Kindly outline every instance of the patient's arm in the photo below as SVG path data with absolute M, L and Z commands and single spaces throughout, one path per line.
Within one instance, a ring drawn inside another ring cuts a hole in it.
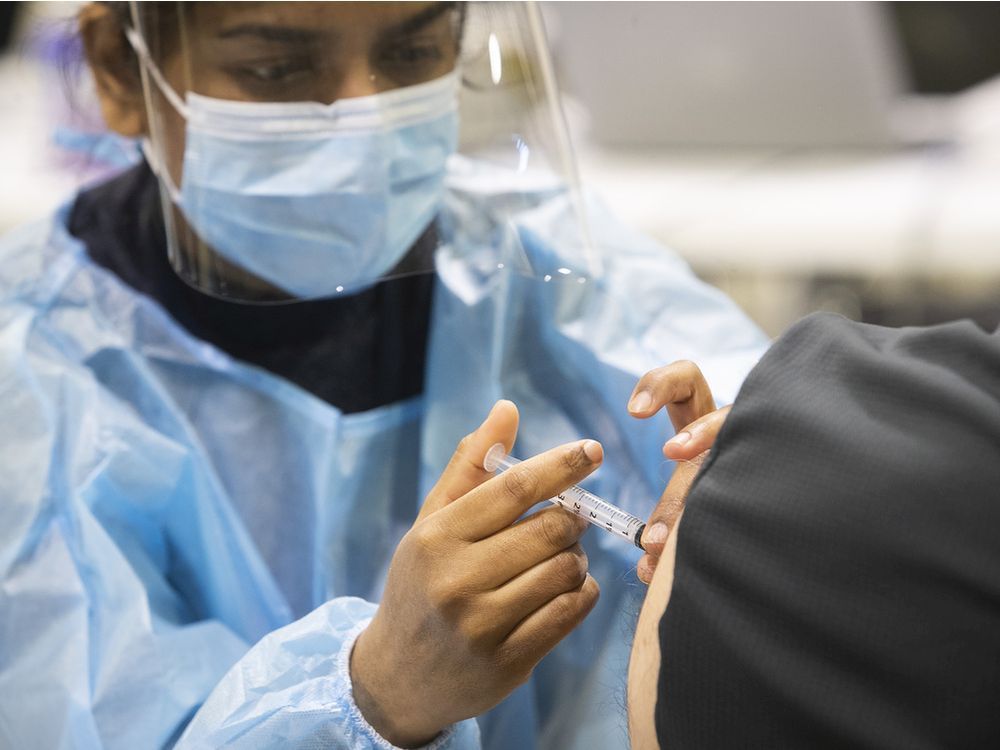
M 634 639 L 628 674 L 628 704 L 630 736 L 633 750 L 659 749 L 654 720 L 659 674 L 662 667 L 658 628 L 668 602 L 673 581 L 677 539 L 680 517 L 664 548 L 650 585 L 639 619 Z

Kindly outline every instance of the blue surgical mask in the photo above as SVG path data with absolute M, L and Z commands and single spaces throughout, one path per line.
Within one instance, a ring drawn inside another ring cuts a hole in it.
M 166 169 L 156 169 L 189 223 L 202 240 L 225 259 L 297 297 L 320 297 L 371 286 L 396 266 L 437 215 L 442 200 L 446 160 L 457 148 L 457 75 L 452 73 L 433 81 L 373 95 L 339 100 L 332 103 L 261 103 L 213 99 L 189 91 L 183 103 L 151 63 L 147 68 L 163 93 L 186 120 L 186 138 L 181 186 L 172 187 Z

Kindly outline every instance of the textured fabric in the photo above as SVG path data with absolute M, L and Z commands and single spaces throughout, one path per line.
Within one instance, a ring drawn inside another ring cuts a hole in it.
M 588 486 L 639 515 L 647 515 L 661 491 L 665 420 L 635 422 L 624 408 L 635 381 L 644 371 L 682 357 L 702 362 L 720 400 L 730 399 L 767 344 L 761 334 L 722 294 L 699 283 L 681 261 L 653 242 L 620 226 L 595 203 L 590 207 L 595 239 L 605 254 L 606 276 L 580 285 L 535 280 L 481 266 L 492 250 L 510 247 L 541 262 L 567 264 L 580 255 L 565 230 L 575 219 L 564 194 L 505 192 L 505 175 L 460 164 L 450 179 L 446 215 L 450 240 L 439 252 L 422 396 L 347 415 L 281 377 L 238 361 L 179 326 L 159 305 L 95 263 L 65 229 L 66 217 L 10 235 L 0 246 L 0 743 L 14 747 L 162 748 L 184 733 L 182 747 L 212 746 L 220 736 L 256 748 L 299 746 L 370 747 L 374 738 L 349 705 L 346 680 L 338 679 L 332 653 L 372 612 L 345 596 L 378 602 L 391 554 L 461 437 L 476 426 L 499 396 L 513 398 L 523 410 L 518 456 L 588 435 L 603 440 L 608 459 Z M 632 573 L 638 550 L 594 530 L 583 540 L 603 595 L 590 617 L 543 661 L 529 682 L 479 722 L 486 748 L 615 748 L 627 741 L 619 708 L 631 628 L 642 592 Z M 455 747 L 478 745 L 476 723 L 470 720 L 445 737 Z M 517 221 L 502 207 L 515 199 Z
M 288 628 L 273 632 L 256 644 L 246 658 L 237 663 L 202 708 L 187 729 L 178 746 L 187 750 L 213 750 L 217 748 L 257 750 L 262 734 L 279 739 L 284 747 L 330 750 L 336 748 L 367 748 L 387 750 L 393 747 L 368 724 L 354 702 L 349 673 L 350 654 L 354 643 L 375 612 L 375 606 L 362 600 L 346 597 L 330 601 Z M 478 729 L 474 721 L 452 726 L 423 748 L 429 750 L 468 747 L 478 745 Z M 242 709 L 253 703 L 255 711 L 245 716 Z
M 674 585 L 660 628 L 663 658 L 656 714 L 657 734 L 664 748 L 887 748 L 996 747 L 1000 737 L 1000 419 L 1000 332 L 990 335 L 967 321 L 923 329 L 889 329 L 857 324 L 827 314 L 812 316 L 786 332 L 746 380 L 711 457 L 692 490 L 679 532 Z

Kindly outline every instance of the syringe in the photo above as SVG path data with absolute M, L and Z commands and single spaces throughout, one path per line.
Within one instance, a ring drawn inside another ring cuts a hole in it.
M 576 485 L 572 485 L 562 493 L 548 500 L 585 519 L 590 523 L 616 535 L 624 537 L 642 550 L 641 537 L 646 524 L 640 519 L 608 503 L 592 493 Z M 485 457 L 483 465 L 487 471 L 500 473 L 518 464 L 520 460 L 507 455 L 503 443 L 497 443 L 490 448 Z

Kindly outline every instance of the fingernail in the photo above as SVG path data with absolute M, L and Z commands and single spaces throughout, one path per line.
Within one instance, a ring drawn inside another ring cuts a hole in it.
M 599 442 L 591 440 L 587 440 L 583 446 L 584 453 L 591 462 L 596 463 L 600 462 L 603 457 L 603 449 Z
M 630 412 L 636 413 L 646 411 L 652 403 L 652 399 L 648 392 L 644 391 L 641 391 L 634 395 L 629 404 L 628 408 Z
M 651 568 L 655 568 L 652 561 L 652 557 L 649 554 L 642 556 L 637 564 L 636 573 L 640 581 L 647 585 L 652 581 Z
M 665 543 L 669 534 L 669 530 L 666 524 L 662 522 L 658 522 L 646 530 L 643 541 L 644 545 L 655 544 L 661 544 Z
M 667 441 L 667 445 L 682 446 L 691 440 L 692 436 L 690 432 L 686 431 L 682 431 Z

